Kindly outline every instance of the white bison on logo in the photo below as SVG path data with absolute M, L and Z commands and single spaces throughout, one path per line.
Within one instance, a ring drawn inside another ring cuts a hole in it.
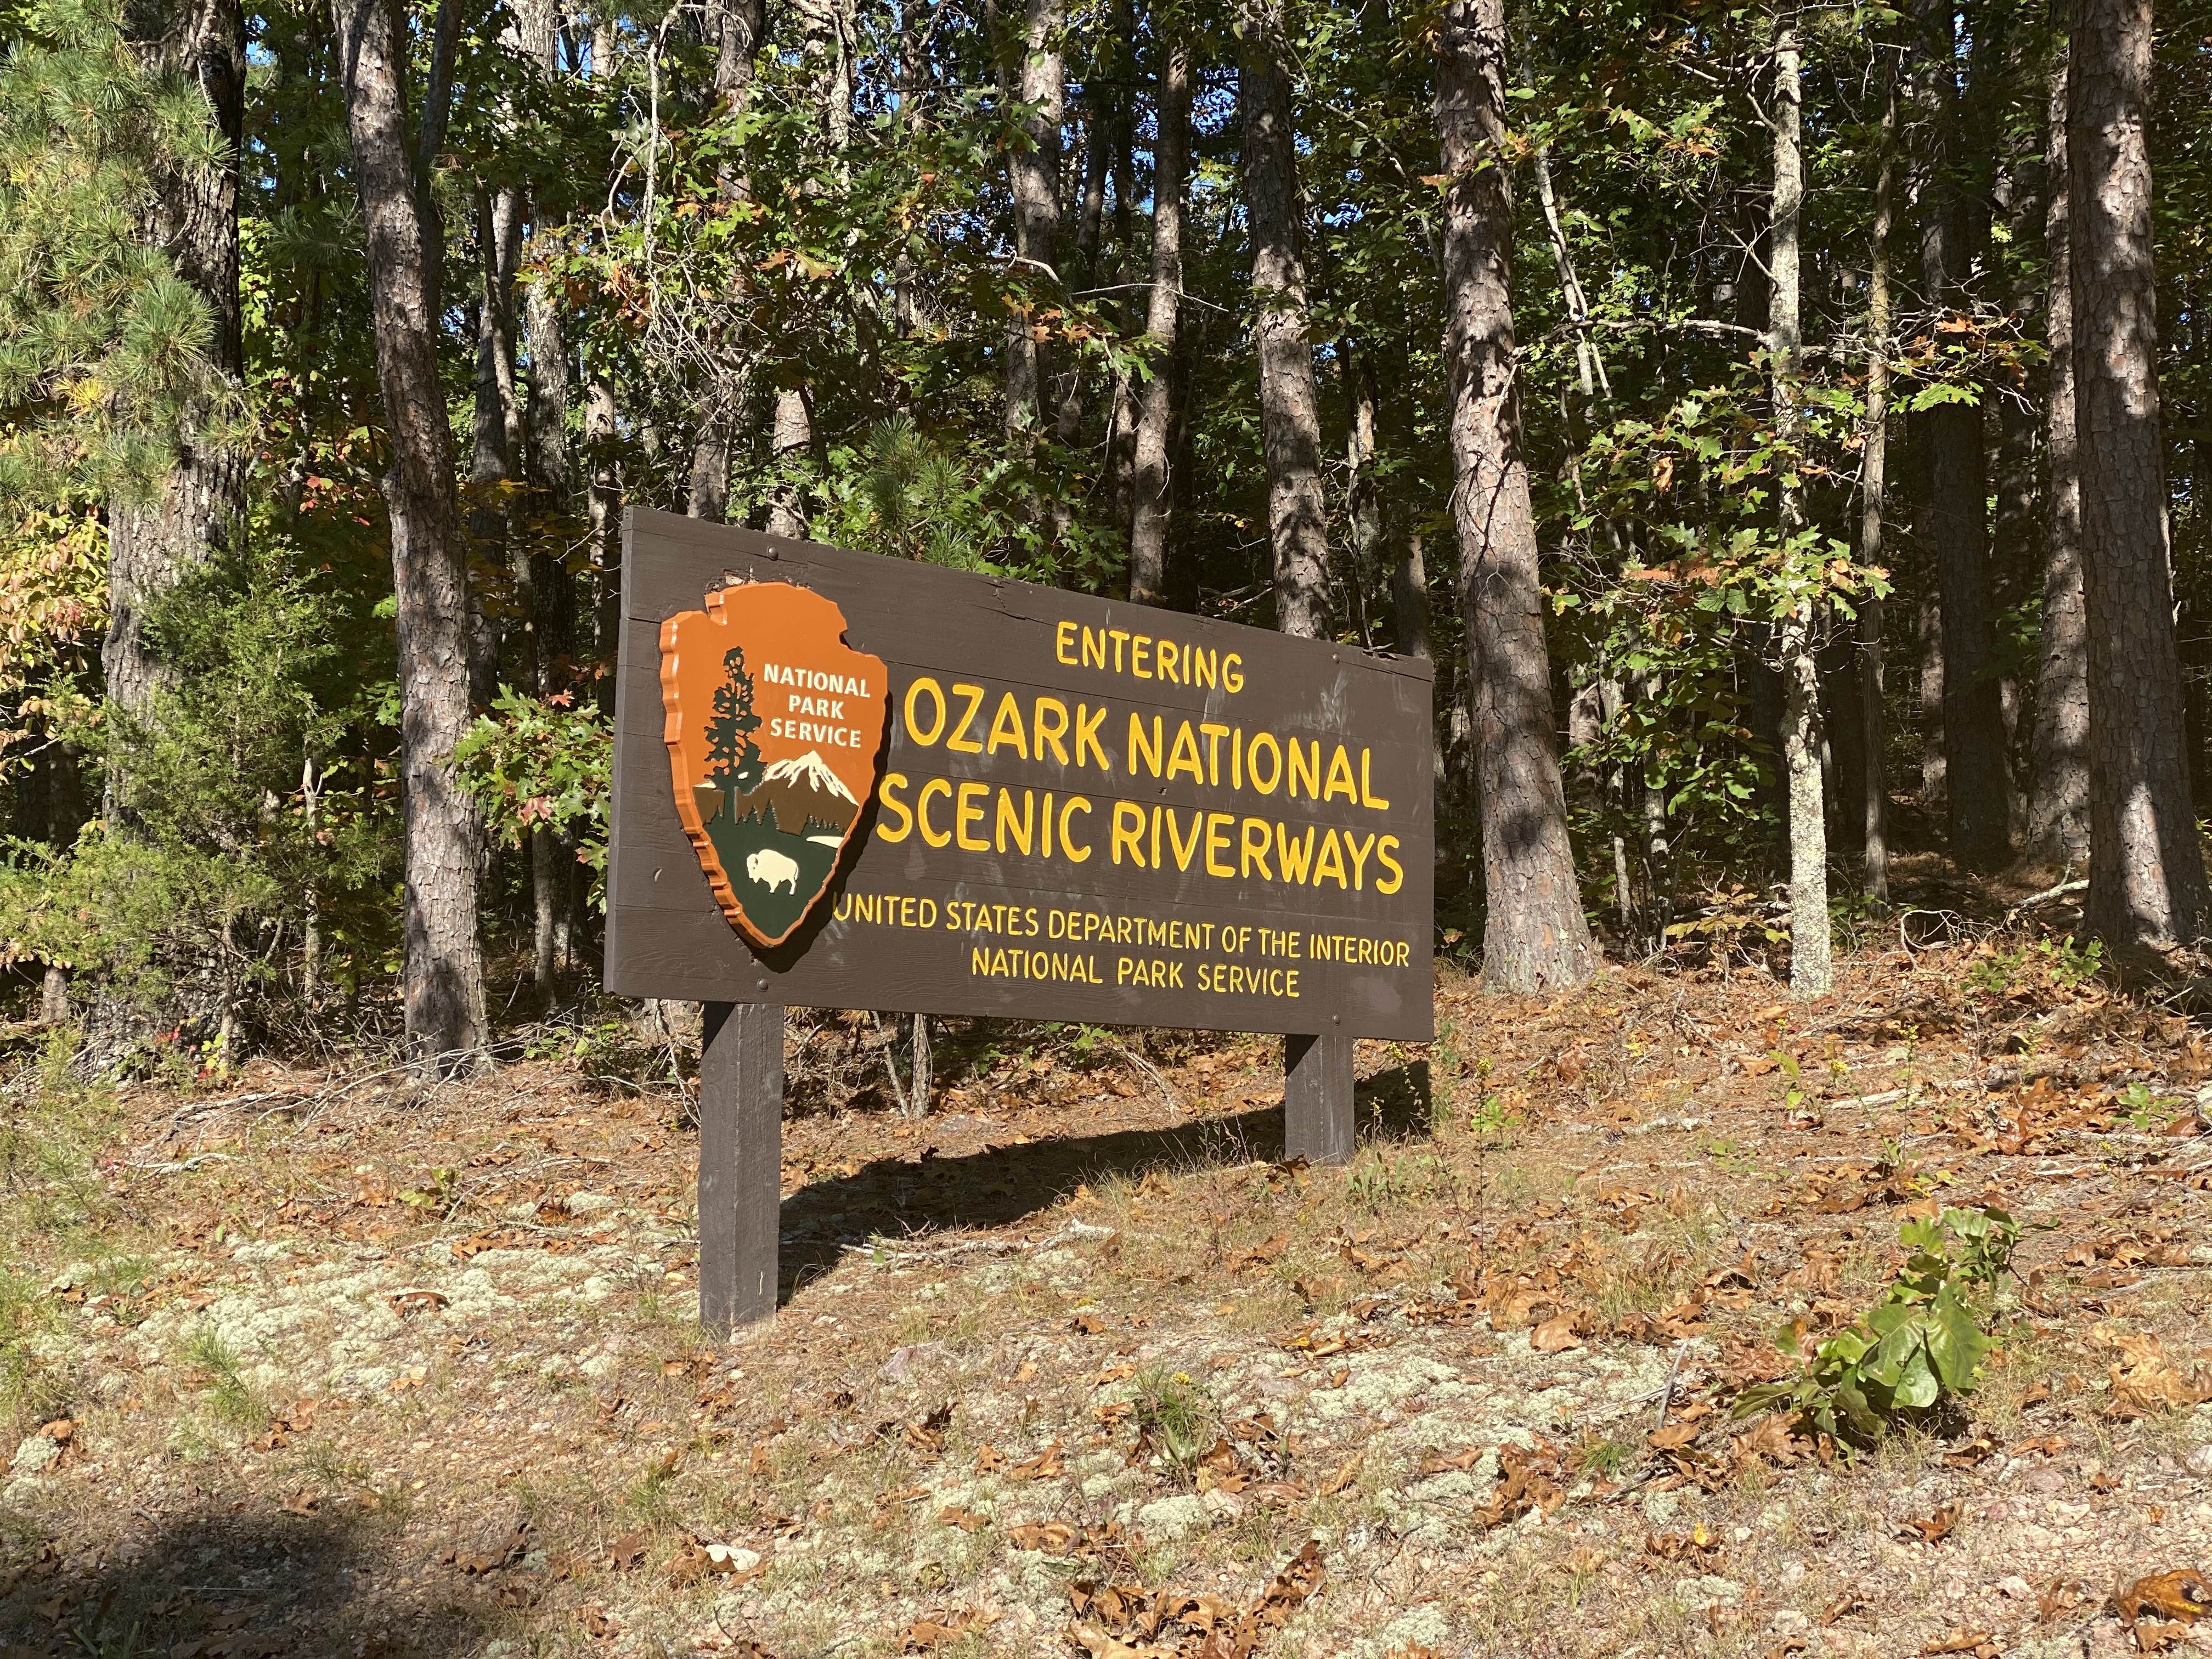
M 779 887 L 787 887 L 794 896 L 800 867 L 792 858 L 772 849 L 763 848 L 749 853 L 745 861 L 746 874 L 752 883 L 766 886 L 771 893 Z

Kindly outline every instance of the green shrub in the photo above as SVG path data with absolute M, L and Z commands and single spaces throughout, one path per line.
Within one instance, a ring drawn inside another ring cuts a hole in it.
M 1905 1223 L 1899 1237 L 1912 1255 L 1881 1299 L 1850 1328 L 1825 1340 L 1805 1358 L 1796 1376 L 1747 1389 L 1734 1407 L 1739 1418 L 1772 1409 L 1791 1411 L 1804 1426 L 1850 1444 L 1871 1445 L 1899 1424 L 1929 1421 L 1978 1386 L 1991 1343 L 1984 1328 L 1994 1286 L 2008 1268 L 2021 1229 L 2015 1218 L 1996 1207 L 1965 1207 Z M 1782 1339 L 1786 1352 L 1797 1350 L 1794 1332 Z

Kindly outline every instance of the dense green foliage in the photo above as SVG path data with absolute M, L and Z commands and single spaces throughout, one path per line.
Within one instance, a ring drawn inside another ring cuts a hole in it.
M 1087 0 L 1067 16 L 1060 246 L 1052 268 L 1012 257 L 1008 161 L 1027 146 L 1018 9 L 874 0 L 775 10 L 742 100 L 716 94 L 715 9 L 622 6 L 556 15 L 550 70 L 523 50 L 518 6 L 410 4 L 410 95 L 420 119 L 441 11 L 456 22 L 450 120 L 430 173 L 447 240 L 441 368 L 462 457 L 473 597 L 491 642 L 461 763 L 491 823 L 485 926 L 499 961 L 529 933 L 532 831 L 551 831 L 565 860 L 601 867 L 619 503 L 685 507 L 702 422 L 726 432 L 728 517 L 757 524 L 781 500 L 824 541 L 1111 593 L 1127 589 L 1128 424 L 1137 389 L 1164 375 L 1174 390 L 1171 591 L 1214 616 L 1273 621 L 1232 15 L 1206 3 Z M 2027 777 L 2043 554 L 2043 123 L 2055 41 L 2043 8 L 1972 0 L 1958 12 L 1973 258 L 1963 307 L 1918 289 L 1921 23 L 1878 6 L 1806 14 L 1805 420 L 1778 436 L 1765 345 L 1770 10 L 1638 0 L 1532 0 L 1509 9 L 1519 386 L 1545 561 L 1553 662 L 1586 898 L 1624 951 L 1717 949 L 1707 899 L 1731 915 L 1778 870 L 1776 620 L 1811 602 L 1822 627 L 1836 860 L 1853 854 L 1852 780 L 1875 764 L 1909 794 L 1922 750 L 1912 599 L 1929 591 L 1923 415 L 1947 402 L 1983 412 L 1995 533 L 1990 564 L 2016 779 Z M 0 11 L 0 661 L 20 802 L 0 917 L 13 961 L 64 965 L 179 1018 L 272 1028 L 333 983 L 380 992 L 394 962 L 399 821 L 387 526 L 376 483 L 391 458 L 374 371 L 362 229 L 326 9 L 293 0 L 252 3 L 241 216 L 244 399 L 205 374 L 206 307 L 143 230 L 155 173 L 222 163 L 196 87 L 149 69 L 93 0 L 29 0 Z M 1388 648 L 1413 624 L 1393 573 L 1424 554 L 1444 774 L 1439 927 L 1471 938 L 1481 898 L 1451 529 L 1431 8 L 1388 0 L 1300 0 L 1289 12 L 1339 633 Z M 2206 495 L 2212 470 L 2208 26 L 2203 0 L 2162 9 L 2156 178 L 2173 538 L 2193 697 L 2212 683 Z M 100 697 L 102 518 L 161 472 L 184 421 L 252 434 L 250 555 L 213 563 L 161 608 L 155 626 L 183 675 L 151 718 L 123 720 Z M 1180 342 L 1164 356 L 1144 341 L 1158 73 L 1173 43 L 1193 51 L 1194 128 Z M 1868 365 L 1878 355 L 1893 374 L 1887 548 L 1872 568 L 1854 554 Z M 1888 594 L 1888 753 L 1861 754 L 1849 638 L 1863 604 Z M 1901 156 L 1891 334 L 1869 332 L 1873 191 L 1885 141 Z M 1008 433 L 1003 370 L 1010 318 L 1042 343 L 1051 367 L 1043 433 Z M 148 811 L 131 825 L 98 818 L 103 766 L 127 754 Z M 485 279 L 485 235 L 503 201 L 521 227 L 510 293 Z M 484 466 L 476 404 L 513 387 L 491 429 L 559 428 Z M 485 306 L 503 316 L 504 376 L 479 369 Z M 779 447 L 773 411 L 793 392 L 809 417 L 804 442 Z M 1784 537 L 1774 508 L 1784 487 L 1803 494 L 1808 527 Z M 1903 77 L 1904 119 L 1884 141 L 1885 88 Z M 1371 402 L 1374 453 L 1357 452 L 1361 400 Z M 1902 833 L 1933 845 L 1933 822 L 1908 810 Z

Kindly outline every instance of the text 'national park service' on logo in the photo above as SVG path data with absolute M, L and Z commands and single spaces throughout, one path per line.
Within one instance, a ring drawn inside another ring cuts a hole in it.
M 887 713 L 887 674 L 884 662 L 844 644 L 846 619 L 833 600 L 788 583 L 751 582 L 709 592 L 702 610 L 681 612 L 661 623 L 660 648 L 665 728 L 678 815 L 725 916 L 755 945 L 769 948 L 789 939 L 825 892 L 877 782 Z

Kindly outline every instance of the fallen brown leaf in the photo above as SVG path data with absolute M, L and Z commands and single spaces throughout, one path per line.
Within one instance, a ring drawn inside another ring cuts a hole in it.
M 1953 1632 L 1949 1636 L 1932 1641 L 1922 1649 L 1923 1656 L 1971 1655 L 1976 1659 L 1997 1659 L 2004 1649 L 1990 1632 L 1960 1631 Z
M 1932 1545 L 1941 1541 L 1950 1534 L 1963 1514 L 1963 1504 L 1954 1499 L 1942 1505 L 1929 1516 L 1905 1521 L 1899 1528 L 1899 1536 Z

